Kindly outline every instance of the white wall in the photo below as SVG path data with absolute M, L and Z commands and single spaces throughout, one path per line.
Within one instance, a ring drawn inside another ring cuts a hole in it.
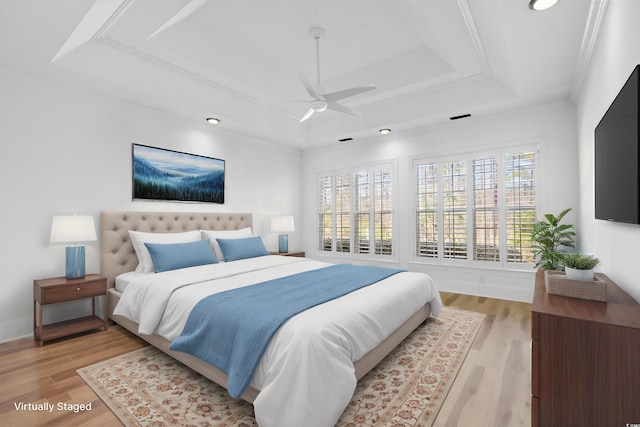
M 0 300 L 0 342 L 32 334 L 32 284 L 34 279 L 64 275 L 64 246 L 48 244 L 52 215 L 73 213 L 94 215 L 97 226 L 100 210 L 156 210 L 179 211 L 253 212 L 255 233 L 262 234 L 268 249 L 277 250 L 277 237 L 271 234 L 265 224 L 272 215 L 294 215 L 297 227 L 302 225 L 300 198 L 301 152 L 225 132 L 224 123 L 219 127 L 181 119 L 132 104 L 58 85 L 43 79 L 0 68 L 0 179 L 3 191 L 1 262 L 3 278 Z M 133 142 L 226 159 L 226 201 L 224 205 L 131 201 L 131 146 Z M 91 308 L 87 300 L 46 307 L 44 321 L 49 322 L 85 314 Z M 87 243 L 87 273 L 99 272 L 98 242 Z M 301 233 L 291 233 L 289 242 L 292 249 L 302 249 Z
M 413 230 L 414 218 L 411 210 L 413 189 L 410 157 L 422 155 L 436 156 L 537 143 L 541 146 L 538 174 L 538 214 L 550 212 L 557 213 L 568 206 L 575 210 L 567 217 L 569 222 L 577 220 L 577 209 L 579 205 L 576 124 L 575 108 L 568 103 L 558 103 L 483 117 L 475 117 L 450 123 L 424 131 L 402 134 L 397 132 L 363 141 L 337 145 L 331 149 L 308 151 L 303 154 L 303 180 L 304 206 L 303 215 L 306 219 L 304 233 L 305 250 L 309 256 L 321 257 L 316 248 L 317 233 L 315 219 L 316 206 L 315 189 L 317 172 L 387 160 L 397 161 L 398 167 L 399 192 L 394 195 L 397 199 L 397 209 L 395 213 L 397 250 L 396 259 L 392 264 L 415 271 L 423 271 L 431 274 L 441 290 L 525 301 L 532 301 L 534 270 L 520 271 L 507 271 L 473 268 L 453 268 L 448 266 L 413 263 Z
M 640 247 L 640 226 L 595 220 L 594 195 L 594 129 L 633 70 L 640 61 L 640 27 L 637 23 L 640 19 L 640 2 L 630 1 L 610 0 L 608 7 L 585 81 L 578 102 L 577 112 L 580 167 L 580 223 L 584 233 L 581 250 L 596 254 L 602 260 L 599 268 L 640 303 L 640 265 L 639 261 Z

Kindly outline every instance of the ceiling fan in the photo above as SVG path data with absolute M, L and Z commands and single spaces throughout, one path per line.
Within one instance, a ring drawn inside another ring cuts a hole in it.
M 376 89 L 375 85 L 360 86 L 329 93 L 318 93 L 308 81 L 307 81 L 301 73 L 300 79 L 305 88 L 312 99 L 310 102 L 310 107 L 299 121 L 301 123 L 307 120 L 315 113 L 319 113 L 328 109 L 339 112 L 356 116 L 362 116 L 358 112 L 344 105 L 337 102 L 343 99 Z M 317 73 L 317 87 L 321 92 L 320 77 L 319 39 L 325 33 L 322 28 L 315 27 L 310 30 L 310 35 L 315 39 L 316 43 Z

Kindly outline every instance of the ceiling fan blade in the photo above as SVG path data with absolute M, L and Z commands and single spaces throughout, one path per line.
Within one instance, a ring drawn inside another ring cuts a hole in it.
M 299 78 L 301 82 L 311 97 L 318 99 L 319 97 L 315 90 L 302 74 L 299 74 Z
M 326 101 L 330 103 L 366 92 L 372 90 L 376 89 L 375 85 L 371 84 L 366 86 L 351 88 L 322 95 Z
M 313 108 L 309 108 L 302 118 L 298 121 L 301 123 L 307 120 L 314 112 Z
M 362 114 L 344 105 L 337 103 L 330 103 L 327 105 L 327 109 L 340 112 L 358 117 L 362 117 Z

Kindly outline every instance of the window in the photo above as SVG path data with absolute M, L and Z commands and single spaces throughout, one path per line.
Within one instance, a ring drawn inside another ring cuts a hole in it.
M 318 251 L 325 252 L 384 255 L 389 256 L 393 255 L 393 206 L 392 199 L 394 166 L 388 165 L 353 169 L 342 172 L 322 173 L 318 175 L 317 183 L 318 205 Z
M 533 261 L 530 238 L 535 220 L 535 168 L 536 150 L 532 148 L 517 150 L 500 150 L 490 153 L 474 154 L 445 158 L 414 160 L 416 241 L 415 257 L 443 261 L 481 263 L 503 267 L 520 265 Z
M 473 247 L 475 248 L 474 255 L 474 260 L 500 261 L 499 240 L 500 242 L 499 229 L 498 184 L 497 158 L 493 156 L 477 158 L 473 160 L 473 186 L 474 238 Z
M 467 248 L 466 242 L 467 238 L 466 226 L 467 222 L 466 199 L 466 166 L 465 161 L 452 161 L 443 163 L 443 188 L 442 192 L 443 228 L 443 258 L 457 258 L 462 259 L 466 258 Z

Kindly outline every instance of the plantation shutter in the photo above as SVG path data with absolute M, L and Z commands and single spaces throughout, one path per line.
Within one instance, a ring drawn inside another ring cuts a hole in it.
M 442 204 L 443 208 L 443 257 L 454 259 L 467 259 L 467 208 L 466 185 L 466 164 L 465 160 L 459 160 L 457 161 L 448 161 L 443 164 L 443 200 Z
M 393 202 L 392 198 L 394 167 L 391 163 L 383 166 L 353 169 L 342 173 L 322 174 L 318 176 L 317 192 L 318 202 L 318 247 L 320 251 L 359 254 L 393 255 Z
M 318 207 L 318 230 L 319 234 L 318 239 L 318 251 L 332 251 L 333 247 L 333 230 L 334 226 L 333 211 L 333 196 L 334 192 L 333 187 L 333 176 L 322 176 L 318 178 L 317 185 Z
M 537 149 L 526 148 L 518 151 L 506 150 L 497 150 L 485 153 L 471 153 L 453 158 L 417 159 L 413 161 L 415 185 L 415 257 L 458 263 L 493 262 L 505 266 L 533 262 L 531 239 L 536 213 L 535 173 Z
M 533 257 L 531 245 L 531 236 L 535 219 L 535 208 L 536 202 L 535 195 L 535 151 L 517 153 L 509 153 L 504 155 L 505 165 L 505 198 L 507 261 L 512 263 L 533 261 Z
M 380 169 L 373 172 L 374 191 L 373 194 L 374 201 L 373 206 L 375 218 L 374 222 L 375 250 L 375 254 L 388 255 L 392 255 L 392 173 L 391 169 Z
M 336 181 L 335 189 L 336 195 L 336 241 L 335 250 L 338 252 L 350 252 L 351 243 L 350 242 L 351 238 L 350 233 L 351 227 L 350 202 L 351 198 L 350 189 L 350 179 L 349 174 L 340 174 L 335 177 Z
M 416 206 L 417 210 L 416 221 L 416 256 L 421 257 L 438 258 L 438 252 L 438 179 L 437 175 L 438 171 L 438 163 L 428 163 L 426 164 L 419 164 L 415 166 L 416 192 Z
M 500 248 L 498 190 L 498 163 L 495 156 L 473 159 L 473 203 L 474 226 L 474 260 L 495 261 L 500 261 Z
M 355 218 L 356 222 L 354 242 L 354 253 L 370 253 L 370 230 L 371 204 L 370 183 L 369 181 L 370 175 L 368 171 L 361 171 L 354 174 L 356 183 L 355 184 L 356 197 Z

